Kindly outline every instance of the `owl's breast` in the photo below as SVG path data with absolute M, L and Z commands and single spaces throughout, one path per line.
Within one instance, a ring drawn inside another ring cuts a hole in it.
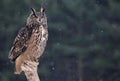
M 43 27 L 43 25 L 40 26 L 41 32 L 41 36 L 40 34 L 38 41 L 40 42 L 37 42 L 40 48 L 43 47 L 43 50 L 45 48 L 47 40 L 48 40 L 48 33 L 47 29 Z
M 42 55 L 46 45 L 46 43 L 48 39 L 48 32 L 46 28 L 44 28 L 41 24 L 41 26 L 33 30 L 31 38 L 29 43 L 30 43 L 31 46 L 28 47 L 33 48 L 30 50 L 33 50 L 32 55 L 33 56 L 37 58 L 38 58 Z
M 41 25 L 42 29 L 42 36 L 41 41 L 44 41 L 48 39 L 48 33 L 47 29 L 46 29 L 42 26 Z

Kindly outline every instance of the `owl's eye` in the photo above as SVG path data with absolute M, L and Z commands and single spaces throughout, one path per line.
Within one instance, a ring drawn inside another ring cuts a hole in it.
M 39 17 L 33 14 L 34 19 L 35 18 L 37 18 Z

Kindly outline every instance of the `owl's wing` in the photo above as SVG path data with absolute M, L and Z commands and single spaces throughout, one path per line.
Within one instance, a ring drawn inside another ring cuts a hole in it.
M 23 27 L 19 32 L 13 43 L 13 46 L 10 51 L 9 54 L 8 58 L 12 61 L 15 61 L 17 57 L 23 53 L 26 49 L 28 45 L 28 41 L 31 35 L 31 32 L 26 28 L 28 27 Z

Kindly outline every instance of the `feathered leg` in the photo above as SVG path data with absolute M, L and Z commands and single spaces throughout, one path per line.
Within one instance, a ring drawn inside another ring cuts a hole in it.
M 22 60 L 24 60 L 24 56 L 22 55 L 21 55 L 18 57 L 17 58 L 15 62 L 15 72 L 13 73 L 18 74 L 19 74 L 23 71 L 21 69 L 21 65 L 22 65 L 24 61 Z

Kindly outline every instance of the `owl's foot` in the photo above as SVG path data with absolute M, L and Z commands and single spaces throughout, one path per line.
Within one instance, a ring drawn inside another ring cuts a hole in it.
M 21 64 L 20 66 L 18 65 L 16 65 L 14 69 L 14 74 L 20 74 L 22 72 L 21 68 Z
M 14 74 L 20 74 L 22 72 L 19 72 L 15 71 Z
M 21 69 L 18 70 L 15 68 L 14 74 L 20 74 L 22 72 Z

